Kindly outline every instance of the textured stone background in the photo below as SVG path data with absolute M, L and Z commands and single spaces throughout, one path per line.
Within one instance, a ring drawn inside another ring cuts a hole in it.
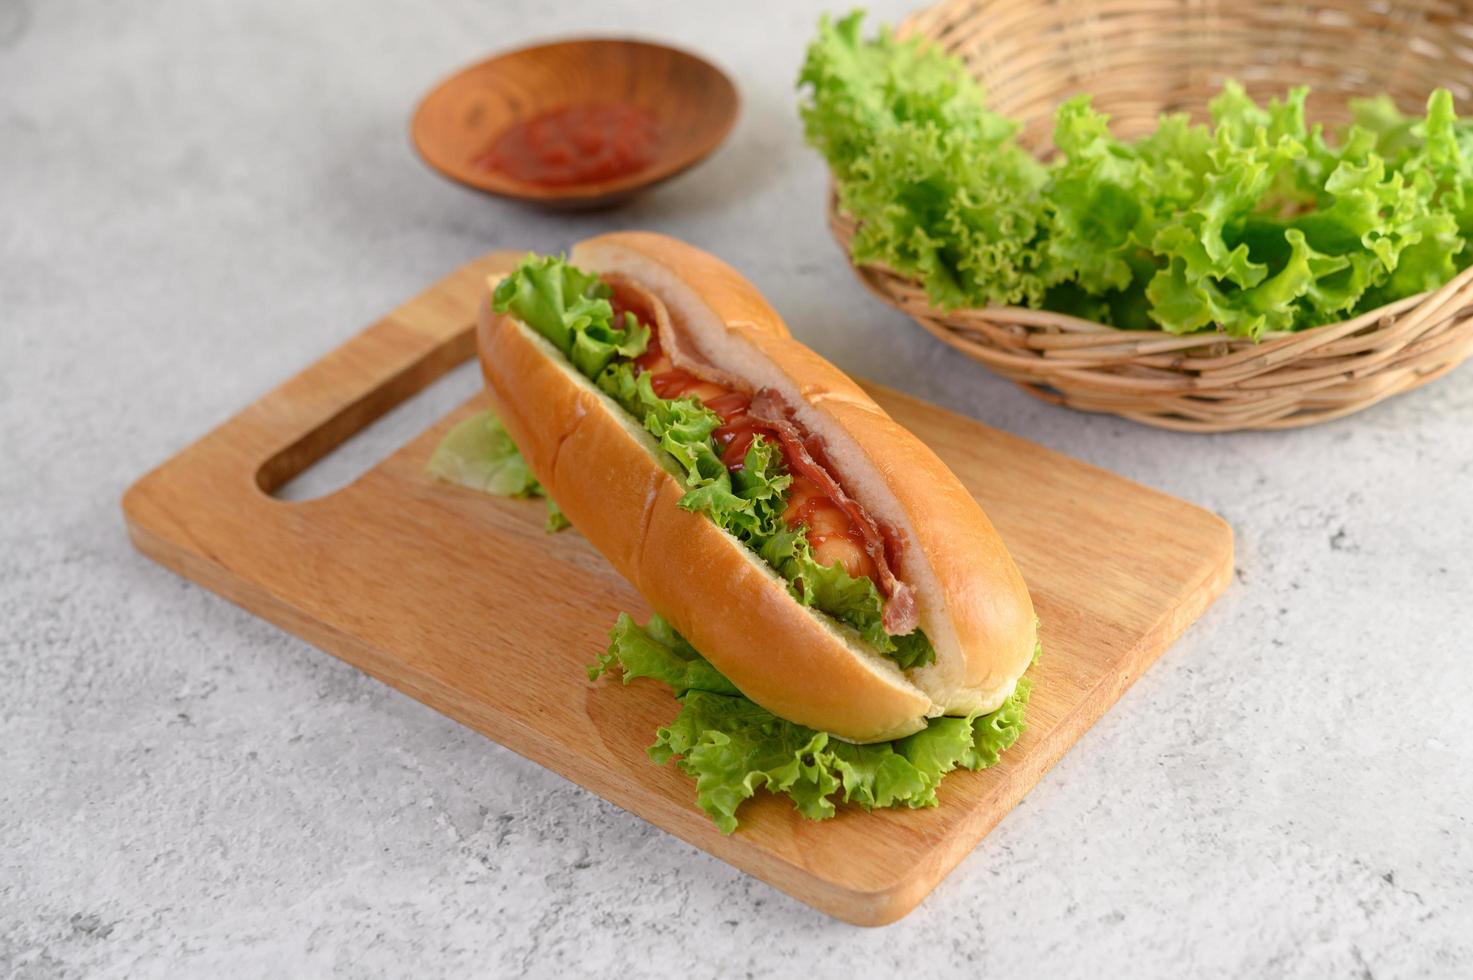
M 1473 683 L 1473 368 L 1349 420 L 1300 433 L 1189 438 L 1043 406 L 976 368 L 862 293 L 822 226 L 823 171 L 795 124 L 792 77 L 819 8 L 785 3 L 251 2 L 0 0 L 0 974 L 21 976 L 416 975 L 605 972 L 627 975 L 1093 975 L 1466 976 L 1473 970 L 1473 736 L 1468 695 Z M 884 931 L 858 931 L 822 917 L 152 565 L 128 548 L 117 503 L 129 481 L 458 262 L 493 247 L 555 248 L 612 225 L 669 230 L 720 252 L 749 274 L 812 345 L 849 368 L 1220 511 L 1238 530 L 1239 568 L 1231 591 L 910 918 Z M 597 30 L 661 35 L 710 54 L 733 74 L 745 96 L 744 117 L 727 147 L 705 166 L 616 213 L 582 217 L 538 215 L 468 193 L 426 172 L 407 147 L 405 123 L 419 93 L 453 67 L 534 36 Z

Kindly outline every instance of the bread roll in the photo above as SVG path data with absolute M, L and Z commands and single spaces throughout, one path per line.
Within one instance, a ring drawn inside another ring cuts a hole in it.
M 569 261 L 591 272 L 623 276 L 652 294 L 689 351 L 724 372 L 781 395 L 800 427 L 823 441 L 827 466 L 847 493 L 893 532 L 896 574 L 914 593 L 920 624 L 937 651 L 934 664 L 903 672 L 847 629 L 793 600 L 783 579 L 757 555 L 706 517 L 675 506 L 684 490 L 641 425 L 598 389 L 536 332 L 513 317 L 483 307 L 478 337 L 482 368 L 497 412 L 536 475 L 578 530 L 700 651 L 751 699 L 783 718 L 859 742 L 884 741 L 917 731 L 931 716 L 990 711 L 1005 700 L 1030 662 L 1036 639 L 1033 606 L 1021 576 L 980 506 L 932 451 L 895 422 L 844 373 L 792 338 L 781 319 L 751 283 L 719 260 L 699 249 L 661 235 L 631 232 L 600 236 L 577 245 Z

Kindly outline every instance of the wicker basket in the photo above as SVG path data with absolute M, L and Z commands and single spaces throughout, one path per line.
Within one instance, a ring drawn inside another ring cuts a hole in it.
M 1301 83 L 1314 86 L 1310 107 L 1325 122 L 1340 122 L 1347 98 L 1385 91 L 1407 112 L 1420 112 L 1431 89 L 1445 85 L 1463 106 L 1473 93 L 1473 4 L 1448 0 L 1279 3 L 1203 0 L 948 0 L 910 17 L 899 32 L 927 37 L 955 56 L 986 86 L 992 108 L 1023 123 L 1022 144 L 1047 155 L 1053 110 L 1060 100 L 1087 91 L 1126 139 L 1151 131 L 1160 113 L 1186 111 L 1198 118 L 1225 80 L 1236 77 L 1260 101 Z M 1302 426 L 1346 415 L 1445 374 L 1473 351 L 1473 267 L 1439 290 L 1405 299 L 1345 322 L 1250 341 L 1221 334 L 1178 336 L 1152 329 L 1121 329 L 1044 311 L 1002 306 L 944 312 L 931 306 L 920 283 L 879 265 L 855 267 L 866 286 L 944 341 L 1049 401 L 1086 411 L 1112 413 L 1156 426 L 1198 432 Z M 855 226 L 830 197 L 830 226 L 847 255 Z

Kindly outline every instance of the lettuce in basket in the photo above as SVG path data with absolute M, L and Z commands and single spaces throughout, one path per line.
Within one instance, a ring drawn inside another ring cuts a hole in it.
M 1441 285 L 1473 260 L 1466 245 L 1473 228 L 1473 126 L 1457 119 L 1447 90 L 1432 92 L 1423 118 L 1405 118 L 1388 97 L 1350 102 L 1353 123 L 1334 134 L 1306 120 L 1306 87 L 1261 106 L 1231 81 L 1209 105 L 1210 125 L 1194 124 L 1184 115 L 1164 115 L 1153 132 L 1133 142 L 1117 138 L 1086 95 L 1070 99 L 1055 110 L 1052 159 L 1042 162 L 1015 143 L 1016 124 L 992 112 L 961 63 L 918 39 L 897 40 L 886 30 L 866 40 L 858 12 L 836 22 L 823 20 L 798 80 L 807 93 L 801 112 L 808 140 L 831 165 L 841 207 L 859 223 L 851 248 L 854 261 L 883 264 L 923 281 L 931 301 L 942 308 L 1020 303 L 1128 327 L 1156 326 L 1177 334 L 1217 328 L 1245 338 L 1334 322 Z
M 868 42 L 860 35 L 862 14 L 857 12 L 835 23 L 825 18 L 799 75 L 810 96 L 801 112 L 808 141 L 825 155 L 833 172 L 841 207 L 861 222 L 850 247 L 857 262 L 878 262 L 923 279 L 933 303 L 951 308 L 981 302 L 1038 304 L 1049 284 L 1041 246 L 1045 214 L 1040 191 L 1047 177 L 1046 168 L 1014 142 L 1017 125 L 986 109 L 981 90 L 957 63 L 936 49 L 896 40 L 886 31 Z

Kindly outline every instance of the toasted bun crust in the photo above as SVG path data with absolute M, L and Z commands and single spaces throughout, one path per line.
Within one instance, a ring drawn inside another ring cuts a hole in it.
M 597 237 L 575 247 L 571 260 L 582 268 L 628 276 L 659 298 L 682 336 L 709 362 L 784 396 L 806 428 L 822 437 L 835 475 L 872 515 L 895 529 L 901 546 L 897 572 L 916 592 L 921 624 L 937 649 L 937 663 L 908 675 L 796 603 L 773 570 L 706 518 L 677 508 L 681 485 L 663 469 L 651 438 L 532 331 L 515 320 L 484 309 L 479 334 L 482 365 L 495 406 L 534 471 L 578 529 L 639 589 L 646 599 L 752 699 L 780 716 L 857 741 L 879 741 L 916 731 L 929 715 L 992 710 L 1008 696 L 1030 661 L 1036 638 L 1031 600 L 1019 572 L 977 503 L 932 451 L 887 416 L 849 377 L 791 337 L 780 318 L 751 284 L 728 266 L 699 249 L 658 234 L 622 233 Z

